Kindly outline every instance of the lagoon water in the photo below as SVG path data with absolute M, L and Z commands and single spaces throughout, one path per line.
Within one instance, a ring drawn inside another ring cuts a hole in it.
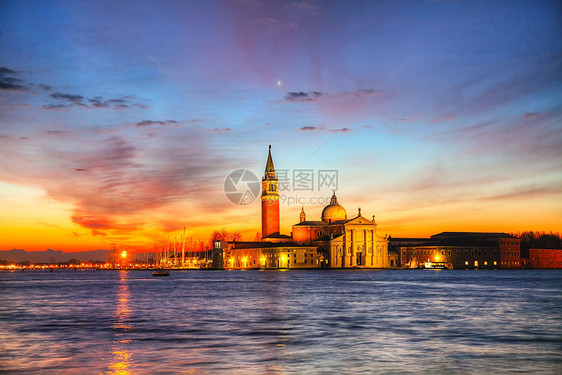
M 75 374 L 119 373 L 124 374 L 186 373 L 191 374 L 257 374 L 426 373 L 459 374 L 507 373 L 562 374 L 562 270 L 473 271 L 386 270 L 350 271 L 172 271 L 169 277 L 155 278 L 147 271 L 58 271 L 0 272 L 0 373 Z

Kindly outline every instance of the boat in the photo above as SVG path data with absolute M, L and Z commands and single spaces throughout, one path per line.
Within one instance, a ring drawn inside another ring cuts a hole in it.
M 159 270 L 152 272 L 152 276 L 156 277 L 159 276 L 169 276 L 169 271 L 165 270 Z
M 427 261 L 429 262 L 422 262 L 418 263 L 418 268 L 423 269 L 449 269 L 449 270 L 453 269 L 453 265 L 447 262 L 433 262 Z

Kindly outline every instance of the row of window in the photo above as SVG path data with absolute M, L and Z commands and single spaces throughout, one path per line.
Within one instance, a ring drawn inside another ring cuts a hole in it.
M 419 255 L 435 255 L 439 254 L 437 250 L 413 250 L 410 254 L 414 256 Z M 471 255 L 472 256 L 486 256 L 487 254 L 487 250 L 470 250 L 472 251 L 465 250 L 465 256 Z M 456 256 L 460 256 L 461 251 L 460 250 L 456 250 Z M 447 252 L 443 249 L 440 254 L 444 256 Z M 451 250 L 448 250 L 447 253 L 448 256 L 451 256 Z M 405 256 L 407 255 L 407 251 L 405 250 L 404 249 L 403 254 Z M 496 255 L 497 253 L 498 252 L 494 251 L 493 250 L 492 255 Z
M 506 251 L 502 251 L 502 255 L 509 256 L 517 256 L 521 254 L 518 252 Z
M 237 265 L 241 265 L 244 266 L 249 261 L 245 259 L 239 259 L 236 263 Z M 235 260 L 234 258 L 231 258 L 227 261 L 232 264 Z M 254 258 L 250 263 L 256 264 L 256 260 Z M 294 265 L 295 264 L 297 263 L 296 256 L 293 261 Z M 308 259 L 304 259 L 304 263 L 306 264 L 308 263 Z M 314 259 L 310 259 L 310 264 L 314 263 Z M 271 264 L 271 261 L 270 262 Z
M 519 245 L 519 242 L 517 241 L 502 241 L 499 243 L 506 245 L 511 245 L 515 246 Z
M 478 261 L 474 261 L 474 267 L 479 267 L 479 263 Z M 484 266 L 488 266 L 488 262 L 486 261 L 483 262 Z M 469 265 L 469 261 L 465 261 L 465 265 L 467 266 Z M 497 261 L 494 261 L 493 264 L 495 266 L 497 266 Z

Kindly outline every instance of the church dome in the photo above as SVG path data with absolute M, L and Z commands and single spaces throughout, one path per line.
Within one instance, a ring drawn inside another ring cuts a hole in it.
M 346 209 L 345 211 L 344 207 L 338 204 L 336 195 L 334 193 L 331 199 L 330 204 L 325 207 L 322 212 L 322 221 L 327 223 L 331 223 L 342 220 L 346 220 L 347 218 Z

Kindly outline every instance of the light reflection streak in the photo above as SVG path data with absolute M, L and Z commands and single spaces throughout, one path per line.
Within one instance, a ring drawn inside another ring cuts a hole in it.
M 124 337 L 125 334 L 134 330 L 133 325 L 128 322 L 131 312 L 129 305 L 130 294 L 128 284 L 128 275 L 127 271 L 120 271 L 120 278 L 117 296 L 117 306 L 114 314 L 115 320 L 113 324 L 114 338 L 112 349 L 113 358 L 106 373 L 111 374 L 128 375 L 133 373 L 130 368 L 132 364 L 132 352 L 127 348 L 133 341 Z

